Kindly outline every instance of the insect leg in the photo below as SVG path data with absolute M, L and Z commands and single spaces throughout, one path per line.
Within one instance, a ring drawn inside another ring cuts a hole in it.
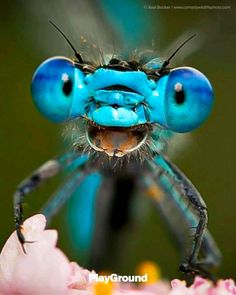
M 71 152 L 55 159 L 48 161 L 41 166 L 36 170 L 18 186 L 17 190 L 14 195 L 13 199 L 14 207 L 14 214 L 15 226 L 18 238 L 24 250 L 23 243 L 31 241 L 26 241 L 22 232 L 22 225 L 24 220 L 23 215 L 23 205 L 26 194 L 27 195 L 34 191 L 34 190 L 44 182 L 49 179 L 56 175 L 61 171 L 67 167 L 71 166 L 72 160 L 79 156 L 72 152 Z M 86 159 L 81 159 L 81 165 L 85 160 Z
M 80 185 L 83 181 L 87 174 L 84 173 L 79 171 L 75 171 L 64 184 L 60 187 L 56 191 L 51 197 L 49 201 L 46 204 L 41 210 L 41 213 L 44 214 L 47 220 L 47 223 L 56 215 L 65 203 L 72 195 L 75 191 Z
M 207 210 L 206 205 L 199 193 L 193 185 L 179 169 L 164 157 L 159 155 L 155 160 L 155 162 L 149 162 L 149 166 L 151 169 L 153 177 L 155 178 L 157 183 L 164 191 L 168 198 L 166 199 L 169 203 L 169 206 L 166 201 L 162 205 L 160 202 L 159 207 L 164 214 L 169 224 L 177 237 L 179 241 L 183 243 L 182 228 L 177 229 L 174 225 L 179 223 L 172 220 L 174 218 L 173 211 L 171 215 L 167 213 L 170 204 L 176 208 L 182 216 L 182 220 L 193 229 L 196 228 L 194 238 L 192 249 L 191 249 L 187 263 L 181 265 L 180 269 L 185 272 L 190 272 L 199 273 L 205 275 L 209 275 L 205 270 L 220 263 L 220 253 L 213 239 L 210 234 L 206 229 L 207 221 Z M 199 260 L 198 258 L 200 250 L 206 258 Z

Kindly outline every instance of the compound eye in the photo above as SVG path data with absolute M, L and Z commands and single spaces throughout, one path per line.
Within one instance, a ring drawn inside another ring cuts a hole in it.
M 210 83 L 204 75 L 196 69 L 188 67 L 183 67 L 181 68 L 177 68 L 171 71 L 168 77 L 165 93 L 165 114 L 167 127 L 174 131 L 182 133 L 190 131 L 196 128 L 206 120 L 212 108 L 213 100 L 213 91 Z
M 31 88 L 34 103 L 42 115 L 51 121 L 56 122 L 63 122 L 70 119 L 70 111 L 73 99 L 74 91 L 75 69 L 74 63 L 71 60 L 64 57 L 53 57 L 43 62 L 37 69 L 33 77 Z

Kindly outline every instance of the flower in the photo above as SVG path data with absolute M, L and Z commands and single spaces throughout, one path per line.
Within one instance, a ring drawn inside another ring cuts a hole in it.
M 57 234 L 56 230 L 45 230 L 46 220 L 43 215 L 38 214 L 26 220 L 23 225 L 25 238 L 29 241 L 36 241 L 33 243 L 25 243 L 26 255 L 23 251 L 15 232 L 10 236 L 3 248 L 0 255 L 0 294 L 3 295 L 50 295 L 55 295 L 76 294 L 73 290 L 81 289 L 85 290 L 90 288 L 88 277 L 89 271 L 83 269 L 73 262 L 70 263 L 68 259 L 60 249 L 56 248 Z
M 212 282 L 206 279 L 204 279 L 200 277 L 196 277 L 193 284 L 189 287 L 186 286 L 186 282 L 176 279 L 171 282 L 172 289 L 169 293 L 169 295 L 229 295 L 231 294 L 236 295 L 236 288 L 235 283 L 232 279 L 224 280 L 219 280 L 216 285 L 215 287 Z
M 53 230 L 45 230 L 46 220 L 43 215 L 39 214 L 26 220 L 23 225 L 24 235 L 27 241 L 34 241 L 34 243 L 25 243 L 26 255 L 23 251 L 15 231 L 9 238 L 5 244 L 0 254 L 0 295 L 119 295 L 123 294 L 132 295 L 231 295 L 236 295 L 236 288 L 235 283 L 232 279 L 224 280 L 219 280 L 216 285 L 209 281 L 200 277 L 196 277 L 193 284 L 189 287 L 186 286 L 186 282 L 175 279 L 169 283 L 160 279 L 160 270 L 154 263 L 146 262 L 139 266 L 138 271 L 140 275 L 148 274 L 149 280 L 145 283 L 138 285 L 131 283 L 107 282 L 109 283 L 90 281 L 90 276 L 97 274 L 93 271 L 90 271 L 83 268 L 74 262 L 70 262 L 63 252 L 56 247 L 57 237 L 57 231 Z

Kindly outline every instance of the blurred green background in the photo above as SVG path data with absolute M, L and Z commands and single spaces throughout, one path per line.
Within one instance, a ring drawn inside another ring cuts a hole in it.
M 109 42 L 112 31 L 102 16 L 102 11 L 95 6 L 100 2 L 92 1 L 56 1 L 0 1 L 0 8 L 0 49 L 0 91 L 1 95 L 0 104 L 1 119 L 0 132 L 0 155 L 1 159 L 0 196 L 0 247 L 14 229 L 12 203 L 12 196 L 16 187 L 21 180 L 42 163 L 63 150 L 60 127 L 47 121 L 37 112 L 32 103 L 30 92 L 30 82 L 35 69 L 43 60 L 54 55 L 72 56 L 72 52 L 62 39 L 48 23 L 48 18 L 58 23 L 74 42 L 82 35 L 99 35 L 99 43 Z M 139 13 L 146 13 L 152 23 L 153 32 L 148 44 L 154 40 L 155 47 L 165 53 L 170 44 L 185 32 L 200 32 L 199 42 L 202 44 L 192 54 L 188 54 L 183 64 L 196 67 L 208 76 L 215 89 L 216 102 L 212 115 L 205 125 L 193 133 L 190 145 L 174 158 L 179 167 L 184 171 L 203 195 L 209 209 L 209 228 L 221 248 L 224 260 L 219 272 L 222 277 L 235 277 L 236 265 L 236 192 L 235 187 L 236 169 L 235 152 L 236 148 L 235 125 L 235 61 L 236 43 L 235 20 L 233 16 L 233 3 L 226 1 L 208 1 L 203 5 L 230 5 L 232 9 L 156 9 L 151 7 L 170 4 L 181 5 L 197 5 L 202 3 L 195 1 L 147 1 L 137 1 L 141 8 Z M 122 249 L 119 264 L 115 266 L 117 271 L 132 271 L 140 260 L 151 259 L 159 263 L 165 276 L 172 277 L 177 276 L 178 254 L 165 229 L 156 217 L 155 211 L 151 209 L 147 217 L 136 232 L 130 234 L 129 242 Z M 51 181 L 27 198 L 26 216 L 29 216 L 38 211 L 60 180 Z M 63 228 L 64 216 L 62 211 L 52 226 L 58 228 L 60 233 L 59 243 L 68 256 L 73 257 Z M 124 11 L 126 8 L 126 1 L 118 1 Z M 143 5 L 151 5 L 149 9 L 144 9 Z M 179 66 L 183 63 L 175 62 Z M 143 36 L 142 43 L 146 42 Z M 113 11 L 114 17 L 117 11 Z

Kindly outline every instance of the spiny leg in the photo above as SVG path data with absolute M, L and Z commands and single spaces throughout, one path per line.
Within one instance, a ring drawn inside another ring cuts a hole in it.
M 146 196 L 149 197 L 154 204 L 162 218 L 167 225 L 179 248 L 181 252 L 181 257 L 185 257 L 188 248 L 189 236 L 187 232 L 187 228 L 193 227 L 197 224 L 197 220 L 192 221 L 188 216 L 187 205 L 182 198 L 174 188 L 172 184 L 161 171 L 157 175 L 155 172 L 155 175 L 149 171 L 145 171 L 145 172 L 140 179 L 141 188 Z
M 176 240 L 181 251 L 181 257 L 184 258 L 189 251 L 189 237 L 188 230 L 192 231 L 196 229 L 199 218 L 191 209 L 189 202 L 176 188 L 170 180 L 168 176 L 161 171 L 156 176 L 149 172 L 145 173 L 142 178 L 142 186 L 146 195 L 152 199 L 165 222 L 168 226 L 172 234 Z M 205 266 L 208 269 L 218 266 L 221 260 L 221 254 L 213 238 L 207 228 L 204 233 L 201 248 L 201 253 L 204 257 L 200 264 Z
M 204 232 L 206 228 L 208 220 L 207 207 L 205 203 L 199 193 L 189 180 L 188 180 L 178 168 L 169 162 L 165 159 L 166 162 L 172 170 L 176 177 L 181 189 L 189 200 L 192 206 L 195 210 L 199 217 L 199 222 L 196 227 L 196 231 L 194 235 L 194 241 L 192 249 L 187 263 L 181 265 L 179 270 L 186 272 L 193 272 L 198 273 L 201 266 L 198 262 L 198 256 L 201 246 Z
M 149 161 L 149 166 L 155 179 L 157 179 L 157 183 L 163 187 L 163 189 L 167 188 L 166 192 L 169 193 L 169 197 L 178 205 L 180 210 L 188 223 L 193 227 L 196 223 L 196 232 L 195 230 L 193 245 L 187 262 L 181 265 L 180 269 L 185 272 L 198 273 L 208 277 L 211 275 L 205 270 L 219 263 L 220 259 L 220 253 L 214 241 L 206 229 L 207 221 L 207 210 L 206 205 L 199 193 L 193 185 L 179 169 L 165 158 L 159 155 L 153 162 Z M 198 225 L 197 220 L 191 212 L 186 210 L 189 206 L 184 205 L 184 198 L 188 200 L 191 207 L 199 218 Z M 204 248 L 206 259 L 202 260 L 198 260 L 199 250 Z M 162 211 L 168 209 L 163 207 Z
M 40 185 L 47 180 L 58 174 L 58 173 L 66 168 L 71 166 L 74 161 L 79 158 L 73 151 L 62 156 L 52 160 L 50 160 L 45 163 L 36 170 L 18 186 L 17 190 L 14 195 L 13 199 L 14 207 L 14 216 L 15 226 L 18 238 L 22 246 L 24 253 L 25 251 L 23 244 L 29 242 L 33 241 L 25 241 L 25 239 L 22 230 L 23 230 L 22 225 L 24 220 L 23 209 L 23 205 L 26 194 L 27 195 L 34 191 Z M 82 165 L 86 160 L 85 158 L 81 157 L 81 161 L 77 165 Z

